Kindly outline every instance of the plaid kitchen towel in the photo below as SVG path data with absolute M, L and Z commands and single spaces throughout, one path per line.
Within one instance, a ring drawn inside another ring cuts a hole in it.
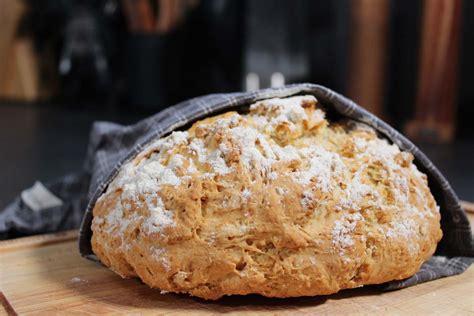
M 117 174 L 123 164 L 133 158 L 152 140 L 167 135 L 173 130 L 186 128 L 193 122 L 208 116 L 231 110 L 243 109 L 250 104 L 260 99 L 306 94 L 314 95 L 327 109 L 341 116 L 365 123 L 371 126 L 403 150 L 411 152 L 415 158 L 415 163 L 421 171 L 427 174 L 430 188 L 440 208 L 442 217 L 441 224 L 444 236 L 438 245 L 435 255 L 425 263 L 417 274 L 405 280 L 390 282 L 384 285 L 384 289 L 396 289 L 447 276 L 459 274 L 466 270 L 474 260 L 474 250 L 469 222 L 459 203 L 458 198 L 445 178 L 426 156 L 411 142 L 387 124 L 348 99 L 323 86 L 310 84 L 295 84 L 276 89 L 268 89 L 244 93 L 216 94 L 199 97 L 180 103 L 154 115 L 131 126 L 121 126 L 113 123 L 99 122 L 94 125 L 91 134 L 84 170 L 43 186 L 38 184 L 25 192 L 4 210 L 0 215 L 0 233 L 4 234 L 13 229 L 29 233 L 33 233 L 66 229 L 77 224 L 77 220 L 85 210 L 80 231 L 79 249 L 82 256 L 90 259 L 97 260 L 91 249 L 90 239 L 91 233 L 92 210 L 97 200 Z M 42 209 L 42 205 L 49 206 Z

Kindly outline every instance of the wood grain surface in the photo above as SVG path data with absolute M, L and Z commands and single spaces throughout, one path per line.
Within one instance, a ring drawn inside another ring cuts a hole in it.
M 77 230 L 62 233 L 30 237 L 0 242 L 0 314 L 41 315 L 70 315 L 91 314 L 176 315 L 187 314 L 198 315 L 222 313 L 239 314 L 371 314 L 398 314 L 417 315 L 421 314 L 466 315 L 474 315 L 474 267 L 472 266 L 462 275 L 437 280 L 397 291 L 383 292 L 375 287 L 367 287 L 351 290 L 346 290 L 334 295 L 288 299 L 270 299 L 255 295 L 227 297 L 216 302 L 205 301 L 183 295 L 161 294 L 159 290 L 154 290 L 135 279 L 124 280 L 100 264 L 80 258 L 77 248 Z M 468 212 L 471 223 L 474 219 L 474 214 Z

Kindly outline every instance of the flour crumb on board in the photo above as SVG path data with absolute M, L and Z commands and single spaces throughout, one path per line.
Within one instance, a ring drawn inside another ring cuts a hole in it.
M 72 284 L 87 284 L 88 282 L 89 281 L 85 279 L 81 279 L 80 277 L 75 277 L 71 278 L 69 282 Z

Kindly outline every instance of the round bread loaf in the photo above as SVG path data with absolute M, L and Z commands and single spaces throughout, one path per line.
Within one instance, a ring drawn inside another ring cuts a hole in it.
M 439 209 L 428 187 L 426 176 L 412 163 L 413 156 L 382 138 L 371 128 L 363 124 L 345 120 L 329 122 L 314 96 L 297 96 L 283 99 L 269 99 L 252 104 L 247 115 L 230 112 L 196 122 L 188 131 L 178 131 L 153 142 L 130 162 L 126 163 L 93 208 L 92 245 L 94 252 L 105 265 L 123 277 L 138 277 L 151 287 L 172 292 L 186 293 L 206 299 L 217 299 L 224 295 L 257 293 L 269 297 L 289 297 L 328 294 L 344 289 L 411 277 L 433 253 L 442 236 Z

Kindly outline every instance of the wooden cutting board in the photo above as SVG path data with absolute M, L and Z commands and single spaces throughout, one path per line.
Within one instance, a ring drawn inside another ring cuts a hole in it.
M 405 314 L 410 315 L 425 314 L 474 315 L 474 265 L 462 275 L 446 278 L 391 292 L 382 292 L 373 287 L 369 287 L 343 291 L 335 295 L 289 299 L 270 299 L 255 295 L 236 297 L 228 297 L 215 302 L 210 302 L 182 295 L 161 294 L 159 290 L 153 290 L 135 279 L 124 280 L 103 266 L 80 257 L 77 248 L 77 230 L 62 233 L 36 236 L 0 242 L 0 299 L 3 306 L 0 310 L 0 314 L 64 315 L 87 314 L 128 314 L 141 315 L 146 314 L 163 315 L 231 313 L 236 314 L 305 314 Z M 472 224 L 474 216 L 471 212 L 469 216 Z

